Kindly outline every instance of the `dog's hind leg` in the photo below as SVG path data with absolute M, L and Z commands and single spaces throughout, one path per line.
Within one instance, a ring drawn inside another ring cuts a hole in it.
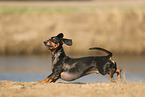
M 121 68 L 117 68 L 116 72 L 118 77 L 118 80 L 121 81 L 122 81 L 121 73 L 122 69 Z
M 109 78 L 111 82 L 115 82 L 115 78 L 114 80 L 113 76 L 115 72 L 115 69 L 114 68 L 110 68 L 109 72 L 108 73 L 110 76 L 110 78 Z

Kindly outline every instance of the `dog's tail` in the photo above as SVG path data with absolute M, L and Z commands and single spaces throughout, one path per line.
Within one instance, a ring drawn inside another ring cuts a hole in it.
M 89 50 L 95 50 L 95 49 L 103 51 L 107 53 L 108 55 L 108 57 L 112 57 L 113 54 L 109 51 L 105 49 L 98 47 L 92 47 L 94 48 L 89 48 Z

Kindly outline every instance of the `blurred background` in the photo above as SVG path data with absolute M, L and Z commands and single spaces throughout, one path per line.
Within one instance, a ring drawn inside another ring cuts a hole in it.
M 119 67 L 123 67 L 123 76 L 126 81 L 130 81 L 137 82 L 141 81 L 145 82 L 145 31 L 145 0 L 64 0 L 66 1 L 57 0 L 0 0 L 0 59 L 0 80 L 27 81 L 35 81 L 44 79 L 50 73 L 51 63 L 51 55 L 47 48 L 43 45 L 43 41 L 48 39 L 52 36 L 56 36 L 59 32 L 63 32 L 65 38 L 69 38 L 73 40 L 73 45 L 70 47 L 64 45 L 65 51 L 68 56 L 75 57 L 79 57 L 93 55 L 106 55 L 97 51 L 88 51 L 88 48 L 96 46 L 105 48 L 113 52 L 113 59 L 118 63 Z M 82 78 L 76 81 L 83 82 L 109 82 L 109 77 L 107 76 L 102 77 L 102 76 L 94 74 Z

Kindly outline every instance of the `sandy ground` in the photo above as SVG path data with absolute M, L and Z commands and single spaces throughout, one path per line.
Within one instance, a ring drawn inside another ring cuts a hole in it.
M 0 81 L 0 97 L 144 97 L 145 93 L 144 91 L 145 89 L 145 83 L 73 83 L 63 82 L 49 83 L 45 83 L 29 82 L 22 82 L 4 81 Z

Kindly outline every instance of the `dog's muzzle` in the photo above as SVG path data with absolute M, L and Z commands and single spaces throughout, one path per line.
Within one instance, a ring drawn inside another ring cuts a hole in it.
M 47 40 L 42 43 L 46 44 L 44 45 L 48 47 L 48 49 L 51 49 L 55 47 L 52 45 L 51 44 L 49 41 L 50 40 Z
M 49 41 L 46 41 L 42 42 L 46 45 L 44 46 L 47 46 L 47 42 Z

